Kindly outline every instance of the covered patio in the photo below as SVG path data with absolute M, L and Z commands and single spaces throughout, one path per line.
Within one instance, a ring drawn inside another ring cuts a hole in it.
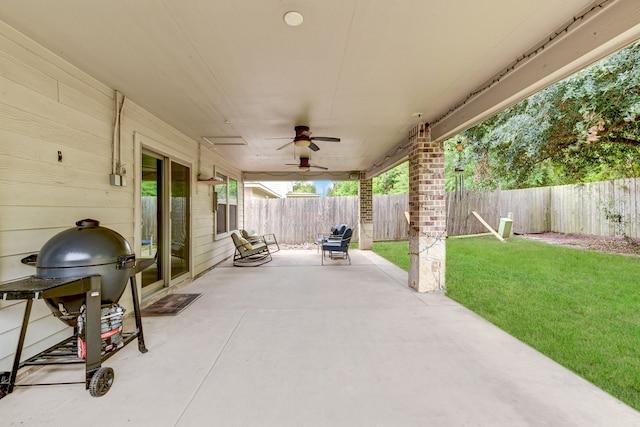
M 421 294 L 406 287 L 407 273 L 369 251 L 352 250 L 353 266 L 337 261 L 322 267 L 316 250 L 283 250 L 274 255 L 274 261 L 258 268 L 234 268 L 227 260 L 178 292 L 204 294 L 177 317 L 143 317 L 147 354 L 138 353 L 135 345 L 127 346 L 104 364 L 115 369 L 115 381 L 110 391 L 100 399 L 91 398 L 81 385 L 34 387 L 19 387 L 0 402 L 2 425 L 33 425 L 266 426 L 526 426 L 549 425 L 567 426 L 640 425 L 640 414 L 472 313 L 440 293 Z M 46 368 L 28 377 L 28 382 L 83 381 L 82 368 Z
M 177 318 L 144 318 L 148 354 L 141 354 L 129 345 L 104 364 L 115 368 L 116 382 L 107 396 L 93 400 L 81 385 L 20 388 L 0 400 L 0 425 L 350 425 L 640 425 L 640 415 L 447 299 L 443 294 L 445 265 L 444 140 L 640 38 L 640 6 L 636 0 L 565 0 L 457 2 L 339 0 L 189 1 L 164 0 L 56 1 L 0 2 L 0 152 L 2 199 L 0 213 L 0 284 L 31 276 L 35 270 L 20 260 L 38 251 L 53 236 L 83 219 L 96 219 L 125 238 L 136 255 L 155 250 L 158 268 L 138 280 L 143 305 L 174 291 L 204 294 Z M 365 250 L 352 252 L 353 265 L 321 265 L 317 251 L 279 251 L 272 262 L 256 269 L 231 267 L 232 232 L 256 226 L 245 222 L 244 183 L 253 181 L 358 180 L 361 203 L 358 224 L 360 249 L 372 247 L 372 178 L 408 159 L 410 166 L 410 273 L 402 272 Z M 70 328 L 53 317 L 44 304 L 36 304 L 25 351 L 31 356 L 74 334 Z M 24 302 L 0 300 L 0 374 L 12 364 Z M 68 370 L 47 368 L 28 376 L 27 382 L 70 381 Z M 131 314 L 132 298 L 120 301 Z

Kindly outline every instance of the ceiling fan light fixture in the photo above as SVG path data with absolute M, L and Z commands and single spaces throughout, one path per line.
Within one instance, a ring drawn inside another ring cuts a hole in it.
M 283 18 L 285 23 L 290 26 L 295 27 L 301 25 L 304 19 L 303 15 L 299 12 L 295 11 L 289 11 L 284 14 Z
M 309 136 L 303 135 L 297 135 L 294 139 L 294 145 L 298 147 L 309 147 L 311 143 L 311 140 Z

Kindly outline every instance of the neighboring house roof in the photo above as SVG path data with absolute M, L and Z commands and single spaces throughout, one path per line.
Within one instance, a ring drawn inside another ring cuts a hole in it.
M 264 185 L 264 184 L 256 182 L 245 182 L 244 185 L 245 189 L 251 189 L 253 196 L 262 196 L 266 198 L 282 198 L 282 195 Z
M 244 183 L 245 189 L 251 189 L 254 195 L 258 195 L 269 198 L 285 198 L 288 192 L 293 191 L 293 182 L 287 181 L 272 181 L 266 182 L 262 181 L 260 182 L 248 181 Z

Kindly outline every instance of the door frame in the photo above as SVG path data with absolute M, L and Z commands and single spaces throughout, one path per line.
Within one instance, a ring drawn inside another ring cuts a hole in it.
M 177 163 L 189 168 L 189 204 L 187 214 L 189 218 L 188 234 L 189 254 L 186 272 L 172 279 L 170 264 L 171 260 L 170 245 L 171 224 L 170 219 L 170 197 L 163 197 L 162 208 L 165 212 L 163 223 L 158 225 L 162 230 L 166 247 L 162 252 L 163 260 L 163 279 L 155 284 L 142 291 L 142 276 L 139 272 L 136 278 L 139 294 L 143 301 L 158 292 L 192 278 L 193 264 L 192 212 L 194 183 L 192 162 L 186 161 L 176 153 L 171 153 L 166 150 L 166 146 L 138 132 L 134 132 L 134 171 L 135 175 L 134 204 L 134 253 L 141 254 L 142 229 L 141 218 L 142 218 L 141 187 L 140 177 L 142 176 L 142 167 L 141 162 L 143 151 L 149 151 L 164 158 L 166 165 L 164 173 L 165 187 L 170 190 L 170 172 L 171 162 Z

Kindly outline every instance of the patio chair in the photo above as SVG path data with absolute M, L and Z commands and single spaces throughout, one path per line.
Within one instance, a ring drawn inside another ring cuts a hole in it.
M 272 234 L 266 234 L 262 236 L 264 242 L 267 246 L 271 246 L 276 245 L 276 250 L 270 249 L 270 253 L 274 253 L 280 250 L 275 234 L 271 233 Z
M 243 238 L 253 244 L 254 243 L 262 242 L 269 246 L 276 246 L 276 250 L 270 249 L 270 253 L 274 253 L 280 250 L 275 234 L 274 233 L 262 235 L 262 236 L 254 234 L 253 231 L 248 231 L 242 228 L 240 231 Z
M 234 266 L 258 266 L 266 263 L 272 260 L 271 254 L 266 243 L 264 241 L 252 243 L 245 239 L 235 232 L 234 231 L 231 235 L 235 248 L 233 263 Z
M 316 241 L 318 252 L 324 242 L 333 241 L 340 241 L 342 236 L 347 228 L 347 224 L 339 224 L 333 227 L 329 233 L 322 233 L 317 236 Z
M 348 250 L 353 230 L 350 228 L 346 228 L 339 241 L 337 240 L 326 241 L 322 243 L 322 259 L 321 263 L 324 265 L 325 256 L 327 251 L 329 253 L 328 257 L 331 259 L 346 259 L 349 261 L 349 265 L 351 265 L 351 262 Z

